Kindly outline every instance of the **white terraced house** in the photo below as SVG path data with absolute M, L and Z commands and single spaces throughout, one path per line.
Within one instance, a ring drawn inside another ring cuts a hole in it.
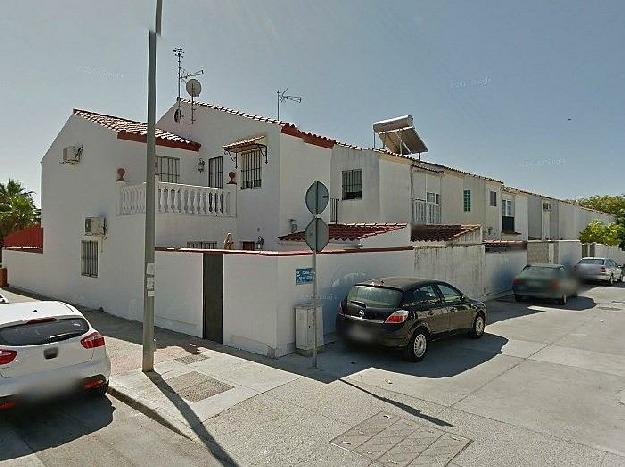
M 309 267 L 302 232 L 312 217 L 305 205 L 304 193 L 316 179 L 328 185 L 331 200 L 322 217 L 332 225 L 328 255 L 340 255 L 350 250 L 359 271 L 345 271 L 338 260 L 327 272 L 335 288 L 384 266 L 386 273 L 414 273 L 417 266 L 429 268 L 419 274 L 430 276 L 438 266 L 442 275 L 449 263 L 418 249 L 459 245 L 475 264 L 463 260 L 448 269 L 479 295 L 487 292 L 480 282 L 487 274 L 475 274 L 485 250 L 481 240 L 525 240 L 533 238 L 574 238 L 593 219 L 610 220 L 610 216 L 567 203 L 505 186 L 501 181 L 421 159 L 427 149 L 408 116 L 373 124 L 382 148 L 361 148 L 301 130 L 295 125 L 196 101 L 191 122 L 191 103 L 183 99 L 172 106 L 157 123 L 156 156 L 156 244 L 161 251 L 157 252 L 156 305 L 157 324 L 171 329 L 233 343 L 242 348 L 258 348 L 246 341 L 256 334 L 257 320 L 241 322 L 238 317 L 248 289 L 253 291 L 262 276 L 275 288 L 274 281 L 286 290 Z M 13 245 L 18 251 L 5 251 L 10 281 L 16 286 L 83 305 L 102 308 L 129 319 L 141 319 L 143 306 L 146 143 L 147 124 L 75 108 L 42 160 L 42 245 Z M 250 256 L 249 252 L 217 253 L 229 233 L 235 250 L 270 250 Z M 291 330 L 291 321 L 266 321 L 267 332 Z M 296 286 L 298 300 L 306 298 L 306 286 Z M 368 254 L 381 255 L 373 265 L 364 260 Z M 431 258 L 419 262 L 402 251 Z M 280 313 L 291 316 L 290 305 L 281 304 Z M 277 308 L 263 297 L 268 314 Z M 256 291 L 250 302 L 257 303 L 263 293 Z M 281 266 L 271 266 L 270 258 L 279 258 Z M 284 303 L 295 296 L 285 291 Z M 397 264 L 394 254 L 406 261 Z M 455 258 L 449 250 L 446 257 Z

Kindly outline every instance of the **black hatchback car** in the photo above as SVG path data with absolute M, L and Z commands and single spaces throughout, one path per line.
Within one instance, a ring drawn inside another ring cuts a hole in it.
M 344 300 L 340 303 L 337 311 L 336 324 L 337 333 L 347 340 L 364 342 L 403 349 L 405 358 L 414 361 L 421 360 L 426 354 L 430 340 L 460 332 L 467 332 L 473 337 L 478 338 L 483 335 L 486 323 L 486 308 L 483 303 L 467 297 L 455 287 L 442 281 L 397 277 L 387 277 L 364 282 L 353 286 Z

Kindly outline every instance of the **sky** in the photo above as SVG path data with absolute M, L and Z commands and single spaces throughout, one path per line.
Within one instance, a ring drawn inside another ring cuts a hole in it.
M 185 52 L 183 66 L 191 72 L 203 68 L 201 100 L 261 115 L 276 116 L 276 90 L 288 88 L 290 94 L 302 96 L 302 104 L 286 103 L 281 108 L 281 118 L 310 131 L 369 148 L 373 143 L 372 122 L 411 113 L 416 128 L 430 150 L 422 158 L 502 180 L 508 185 L 563 198 L 624 192 L 625 148 L 625 4 L 622 0 L 591 2 L 584 0 L 465 1 L 421 0 L 163 0 L 163 34 L 159 39 L 157 61 L 158 117 L 175 102 L 177 91 L 177 63 L 171 49 L 181 46 Z M 145 121 L 147 112 L 147 37 L 153 23 L 155 0 L 2 0 L 0 12 L 0 183 L 15 177 L 38 195 L 40 188 L 40 160 L 75 107 Z

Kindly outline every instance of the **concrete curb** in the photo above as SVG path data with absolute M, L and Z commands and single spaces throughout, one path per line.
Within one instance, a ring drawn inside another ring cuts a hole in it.
M 180 421 L 171 419 L 161 415 L 159 409 L 156 405 L 145 399 L 135 395 L 132 390 L 110 379 L 107 393 L 110 395 L 165 427 L 186 438 L 195 441 L 200 441 L 199 438 L 187 425 Z

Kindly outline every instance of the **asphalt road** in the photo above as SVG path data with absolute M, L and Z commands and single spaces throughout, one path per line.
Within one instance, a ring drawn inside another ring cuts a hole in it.
M 375 437 L 358 447 L 353 436 L 400 417 L 404 424 L 394 435 L 414 439 L 440 436 L 416 460 L 427 466 L 437 461 L 457 466 L 536 465 L 625 466 L 625 283 L 614 287 L 590 286 L 564 306 L 548 302 L 518 303 L 504 299 L 488 303 L 489 321 L 484 337 L 476 340 L 461 336 L 433 343 L 425 360 L 416 364 L 399 359 L 398 355 L 377 349 L 348 347 L 337 341 L 319 355 L 319 370 L 310 369 L 310 359 L 296 354 L 277 360 L 248 356 L 220 347 L 218 351 L 203 350 L 209 358 L 193 364 L 221 381 L 260 387 L 269 379 L 272 388 L 204 421 L 201 427 L 239 465 L 367 465 L 386 440 Z M 112 399 L 55 406 L 0 421 L 0 461 L 52 465 L 95 464 L 202 465 L 213 461 L 207 448 L 177 435 L 119 402 Z M 408 455 L 413 443 L 395 445 L 396 456 Z M 102 321 L 98 324 L 115 335 L 121 330 Z M 286 383 L 275 387 L 274 379 L 283 378 Z
M 113 398 L 86 397 L 57 403 L 9 414 L 0 415 L 0 465 L 41 465 L 52 466 L 115 465 L 161 465 L 184 466 L 219 465 L 206 448 L 171 431 Z

